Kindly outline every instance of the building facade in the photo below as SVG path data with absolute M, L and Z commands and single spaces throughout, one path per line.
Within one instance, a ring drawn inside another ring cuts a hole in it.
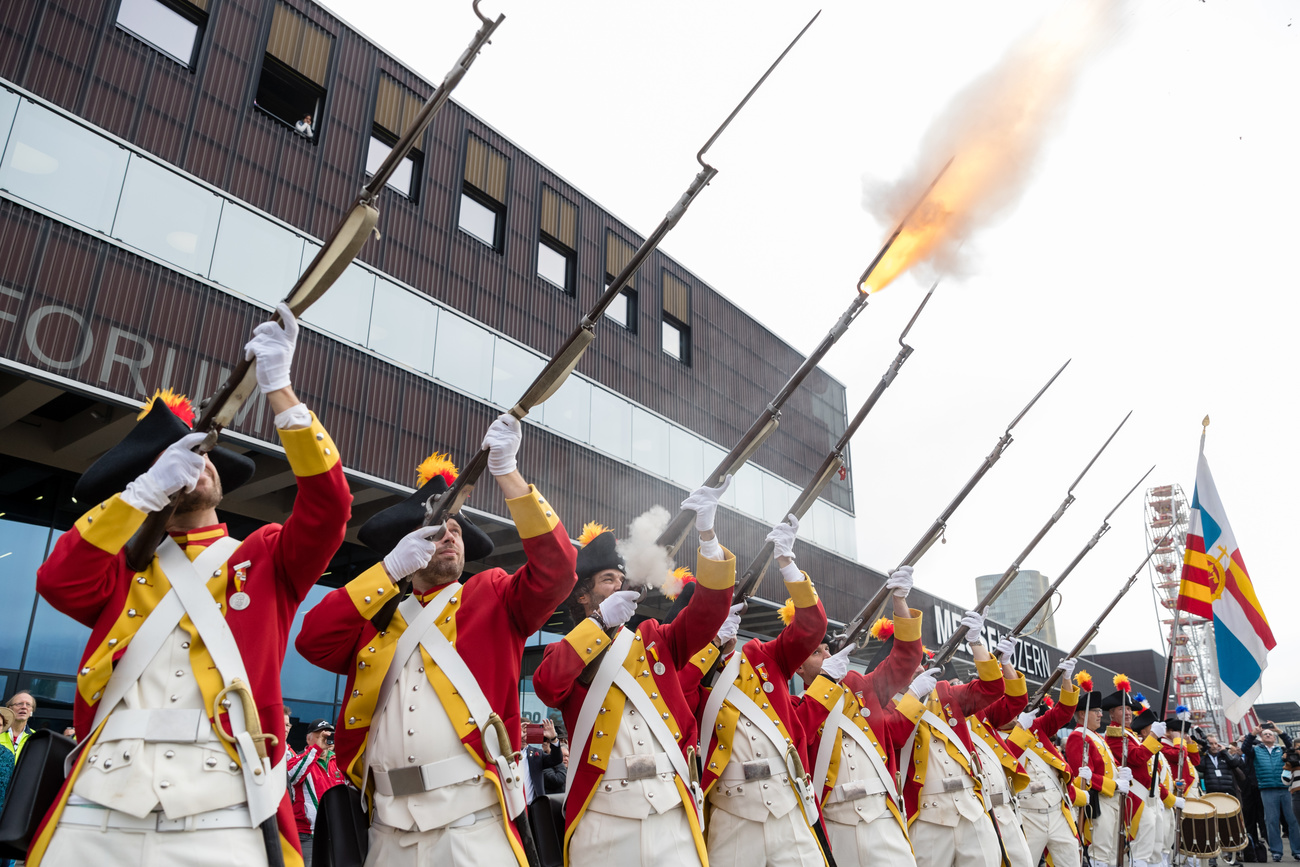
M 1028 569 L 1019 571 L 1006 590 L 989 607 L 988 616 L 997 621 L 1014 625 L 1020 622 L 1046 592 L 1051 584 L 1051 579 L 1037 571 Z M 1030 633 L 1048 644 L 1055 645 L 1057 640 L 1054 620 L 1055 600 L 1046 606 L 1026 629 L 1026 633 Z M 1001 574 L 979 576 L 976 580 L 978 598 L 983 598 L 1002 578 Z

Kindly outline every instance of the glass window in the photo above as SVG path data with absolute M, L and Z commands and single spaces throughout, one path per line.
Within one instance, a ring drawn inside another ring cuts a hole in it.
M 856 532 L 854 517 L 838 509 L 833 509 L 836 525 L 836 540 L 839 553 L 852 560 L 857 560 Z
M 538 275 L 560 289 L 567 292 L 571 292 L 570 269 L 570 256 L 554 248 L 544 241 L 539 241 L 538 250 Z
M 632 410 L 632 458 L 633 462 L 651 472 L 664 477 L 670 477 L 669 444 L 669 423 L 655 415 L 634 406 Z
M 116 237 L 183 269 L 200 274 L 209 273 L 217 227 L 220 219 L 223 199 L 151 161 L 133 155 L 129 165 L 113 230 Z
M 409 153 L 402 161 L 387 182 L 386 186 L 393 188 L 409 199 L 413 198 L 413 183 L 416 175 L 415 161 Z M 392 150 L 391 146 L 372 135 L 369 140 L 366 168 L 367 177 L 373 176 Z
M 819 498 L 809 511 L 809 516 L 814 518 L 814 524 L 809 537 L 818 544 L 831 550 L 836 550 L 836 540 L 834 511 L 830 505 Z
M 745 463 L 734 476 L 732 488 L 735 492 L 735 500 L 738 508 L 745 513 L 763 520 L 765 515 L 763 508 L 763 474 L 753 463 Z
M 487 398 L 491 395 L 494 344 L 496 340 L 490 332 L 457 315 L 444 312 L 438 323 L 433 375 L 447 383 L 463 390 L 472 395 Z
M 0 575 L 4 576 L 4 605 L 9 614 L 12 627 L 0 631 L 0 667 L 17 669 L 20 665 L 27 625 L 35 597 L 35 577 L 37 568 L 44 562 L 50 538 L 49 527 L 7 520 L 0 520 Z
M 701 440 L 704 475 L 709 474 L 720 464 L 726 455 L 724 451 L 710 443 Z M 735 481 L 733 477 L 733 483 L 721 497 L 720 503 L 735 508 L 737 506 Z
M 362 345 L 366 343 L 369 332 L 372 303 L 376 278 L 373 273 L 353 263 L 344 271 L 333 287 L 310 307 L 304 316 L 304 320 L 325 329 L 344 340 Z M 315 244 L 309 246 L 304 254 L 305 265 L 315 253 Z
M 294 618 L 282 669 L 281 679 L 285 696 L 301 700 L 319 702 L 329 705 L 334 703 L 337 675 L 317 667 L 298 654 L 294 645 L 297 636 L 301 630 L 305 614 L 317 605 L 332 588 L 317 584 L 310 589 Z M 301 717 L 300 708 L 295 706 L 293 715 Z
M 264 303 L 272 305 L 279 303 L 288 293 L 315 252 L 313 248 L 304 253 L 304 239 L 291 231 L 247 209 L 228 203 L 222 211 L 209 273 L 210 279 Z
M 122 0 L 117 17 L 117 25 L 188 68 L 193 60 L 200 26 L 157 0 Z
M 54 609 L 43 598 L 37 600 L 37 607 L 30 634 L 25 664 L 26 670 L 57 674 L 72 674 L 77 671 L 84 648 L 91 634 L 91 630 Z
M 18 106 L 21 101 L 17 94 L 0 86 L 0 142 L 7 141 Z
M 508 407 L 513 406 L 544 367 L 546 360 L 518 345 L 498 337 L 493 357 L 491 400 L 496 404 Z M 542 404 L 530 411 L 529 418 L 540 423 L 546 404 Z
M 792 501 L 791 497 L 787 495 L 787 485 L 780 479 L 771 473 L 760 470 L 762 476 L 763 494 L 763 519 L 770 524 L 774 524 L 782 520 L 787 514 Z
M 108 232 L 112 227 L 129 155 L 123 148 L 66 119 L 30 102 L 23 102 L 18 108 L 0 169 L 0 187 L 17 196 L 98 231 Z
M 561 386 L 544 404 L 547 408 L 545 425 L 583 442 L 589 441 L 591 430 L 591 401 L 592 387 L 589 382 L 574 376 L 569 376 Z
M 591 412 L 591 444 L 626 461 L 632 459 L 632 408 L 631 404 L 603 388 L 597 387 L 592 389 Z
M 367 345 L 372 349 L 398 362 L 429 374 L 433 368 L 434 345 L 438 327 L 439 309 L 429 301 L 380 277 L 375 283 L 373 305 Z
M 703 456 L 703 443 L 694 434 L 673 425 L 670 435 L 670 478 L 678 484 L 692 490 L 704 481 Z
M 495 248 L 497 235 L 497 212 L 462 192 L 459 219 L 459 228 L 484 243 Z
M 619 293 L 606 309 L 605 316 L 609 318 L 624 328 L 629 330 L 629 311 L 631 307 L 627 293 L 625 291 Z M 608 284 L 606 284 L 606 289 L 608 289 Z
M 661 347 L 664 352 L 679 361 L 683 360 L 683 332 L 679 327 L 664 319 L 661 324 Z

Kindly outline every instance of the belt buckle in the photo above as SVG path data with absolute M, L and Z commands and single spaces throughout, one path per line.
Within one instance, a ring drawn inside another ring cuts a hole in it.
M 646 779 L 656 776 L 658 772 L 658 764 L 655 755 L 631 755 L 624 758 L 626 769 L 626 780 L 633 781 Z
M 993 806 L 1001 806 L 1007 803 L 1006 793 L 1002 792 L 990 793 L 990 801 Z
M 160 833 L 182 832 L 193 826 L 193 817 L 185 817 L 174 819 L 167 818 L 164 812 L 160 810 L 157 814 L 155 822 L 155 830 Z
M 945 778 L 943 781 L 943 789 L 945 793 L 954 792 L 965 788 L 964 781 L 958 778 Z
M 1039 782 L 1034 782 L 1030 784 L 1028 791 L 1031 794 L 1035 794 L 1045 792 L 1047 788 L 1046 784 Z
M 770 762 L 766 759 L 755 759 L 743 763 L 744 777 L 746 781 L 768 778 L 772 776 L 772 771 Z
M 426 790 L 421 769 L 420 767 L 406 767 L 387 772 L 390 787 L 393 796 L 404 796 L 422 793 Z
M 842 785 L 842 794 L 841 796 L 843 801 L 854 801 L 864 797 L 868 794 L 866 782 L 861 780 L 855 780 Z

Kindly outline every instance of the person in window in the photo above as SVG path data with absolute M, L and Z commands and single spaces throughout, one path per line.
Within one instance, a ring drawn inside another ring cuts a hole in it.
M 313 137 L 312 115 L 308 114 L 295 124 L 295 131 L 305 138 L 310 139 Z
M 27 725 L 36 708 L 35 698 L 28 692 L 23 691 L 14 694 L 6 703 L 6 707 L 11 713 L 12 717 L 4 731 L 0 733 L 0 745 L 6 748 L 15 763 L 31 733 Z

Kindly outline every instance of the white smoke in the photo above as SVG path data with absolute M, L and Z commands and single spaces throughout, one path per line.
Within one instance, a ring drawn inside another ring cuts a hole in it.
M 669 523 L 671 516 L 664 507 L 656 505 L 632 521 L 627 538 L 620 540 L 615 547 L 625 561 L 627 584 L 643 586 L 652 589 L 660 587 L 674 570 L 674 562 L 666 549 L 656 544 L 656 540 Z

